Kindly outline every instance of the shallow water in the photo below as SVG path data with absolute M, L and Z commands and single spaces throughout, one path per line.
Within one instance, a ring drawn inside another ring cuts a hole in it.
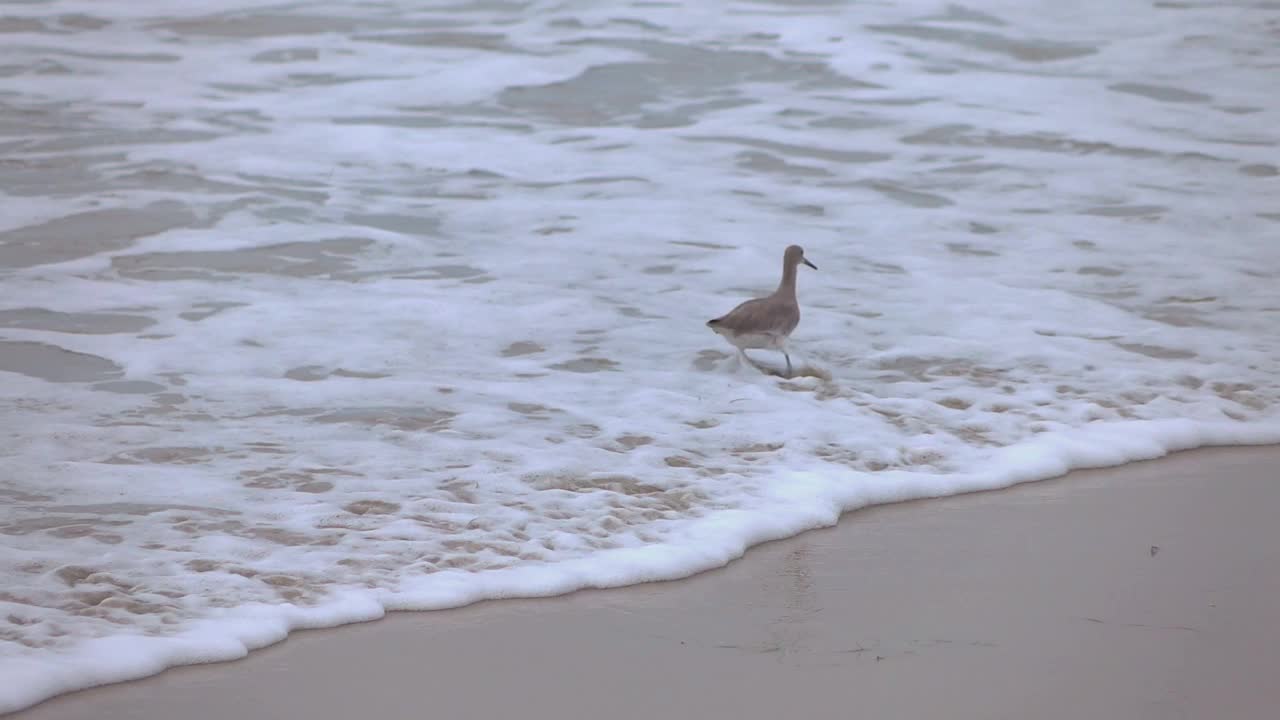
M 0 676 L 0 712 L 76 687 L 149 674 L 171 664 L 234 657 L 297 628 L 367 619 L 383 612 L 683 576 L 736 558 L 748 544 L 832 522 L 843 508 L 999 486 L 1209 443 L 1280 442 L 1280 105 L 1274 91 L 1280 21 L 1267 3 L 1034 6 L 1021 3 L 937 4 L 566 2 L 211 4 L 181 8 L 57 1 L 5 5 L 0 13 L 0 491 Z M 703 322 L 777 283 L 782 247 L 796 241 L 822 270 L 800 275 L 802 321 L 790 344 L 799 375 L 787 380 L 743 366 Z

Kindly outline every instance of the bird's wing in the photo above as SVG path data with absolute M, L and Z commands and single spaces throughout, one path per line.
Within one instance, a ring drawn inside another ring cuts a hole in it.
M 788 333 L 798 321 L 798 308 L 795 304 L 782 301 L 775 297 L 767 297 L 746 301 L 721 318 L 714 319 L 709 324 L 738 333 Z

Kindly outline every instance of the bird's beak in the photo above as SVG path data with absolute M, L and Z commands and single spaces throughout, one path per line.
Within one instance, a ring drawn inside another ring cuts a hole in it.
M 802 259 L 802 262 L 806 265 L 815 270 L 819 269 L 815 265 L 807 259 Z

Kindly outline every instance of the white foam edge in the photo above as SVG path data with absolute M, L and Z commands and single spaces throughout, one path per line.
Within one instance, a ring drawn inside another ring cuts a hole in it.
M 725 565 L 742 556 L 752 546 L 835 524 L 842 514 L 869 506 L 1003 488 L 1062 476 L 1069 471 L 1121 465 L 1198 447 L 1280 444 L 1280 419 L 1248 424 L 1227 421 L 1211 423 L 1174 419 L 1099 423 L 1035 437 L 1025 442 L 993 451 L 989 459 L 993 472 L 940 475 L 895 471 L 856 475 L 865 482 L 848 482 L 810 472 L 789 472 L 788 482 L 769 491 L 765 498 L 777 502 L 767 513 L 739 509 L 720 511 L 699 520 L 673 542 L 609 550 L 552 565 L 522 566 L 482 572 L 446 571 L 409 582 L 400 590 L 340 591 L 329 601 L 317 607 L 254 604 L 226 610 L 219 616 L 202 620 L 185 632 L 165 637 L 120 635 L 86 641 L 70 653 L 0 660 L 0 676 L 7 680 L 0 690 L 0 714 L 12 713 L 68 692 L 148 677 L 171 667 L 243 659 L 250 651 L 278 643 L 294 630 L 332 627 L 382 618 L 387 611 L 449 609 L 491 599 L 547 597 L 593 588 L 599 589 L 683 578 Z

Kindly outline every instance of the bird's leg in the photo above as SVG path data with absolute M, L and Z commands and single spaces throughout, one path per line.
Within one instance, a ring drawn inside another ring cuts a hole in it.
M 787 375 L 789 379 L 792 375 L 792 364 L 788 353 L 783 349 L 784 357 L 786 359 L 787 367 Z
M 745 350 L 739 347 L 737 349 L 739 358 L 741 363 L 744 363 L 749 366 L 751 365 L 750 359 L 745 352 Z

